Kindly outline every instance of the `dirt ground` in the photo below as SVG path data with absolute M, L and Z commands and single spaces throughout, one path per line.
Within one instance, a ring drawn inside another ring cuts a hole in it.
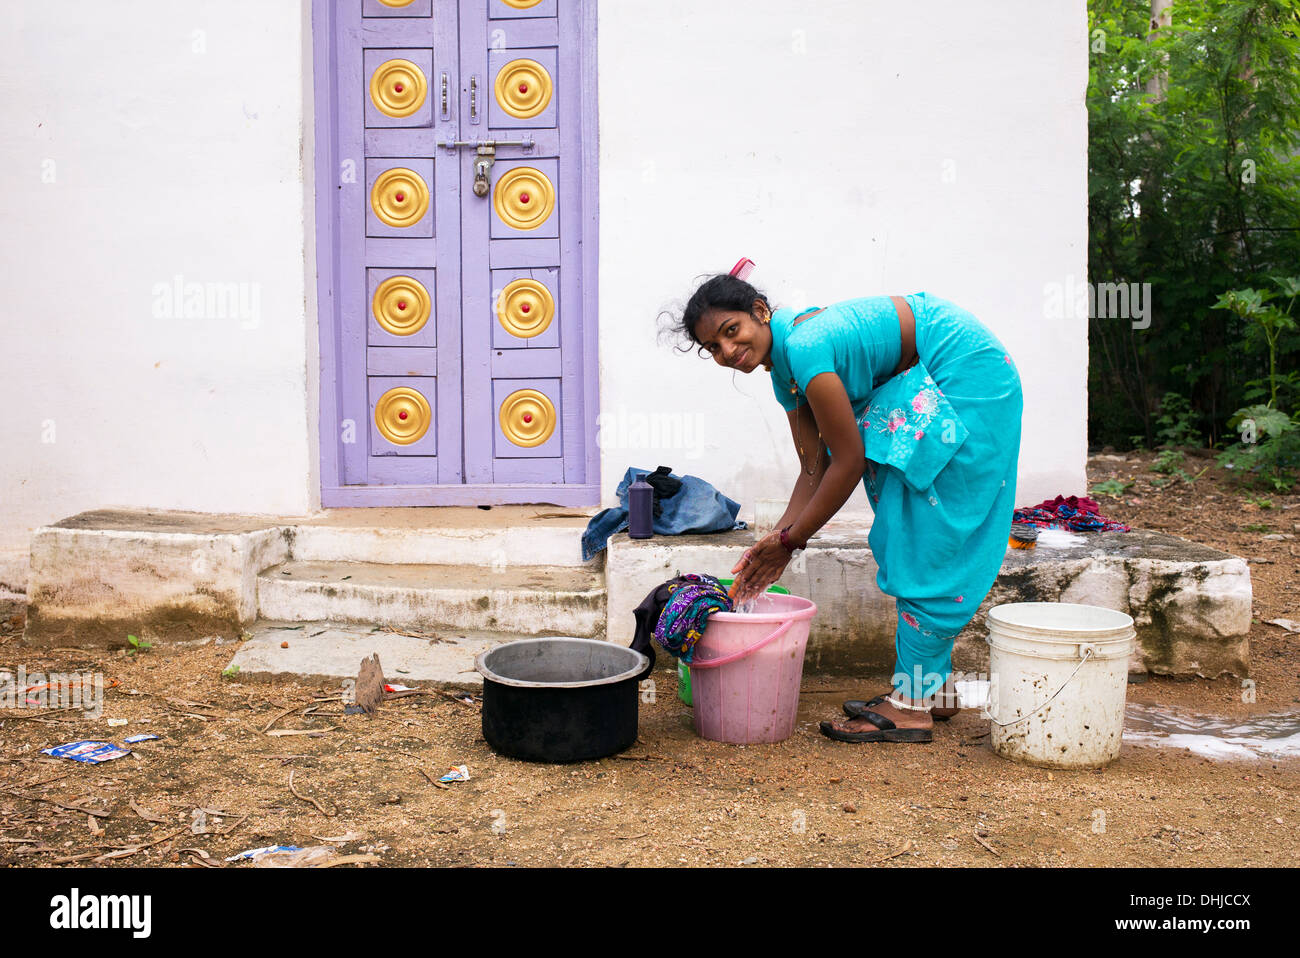
M 837 714 L 842 699 L 880 692 L 887 679 L 806 675 L 797 731 L 790 741 L 772 746 L 731 746 L 699 740 L 668 672 L 659 673 L 656 701 L 641 704 L 639 742 L 622 756 L 570 766 L 533 765 L 495 756 L 482 739 L 478 707 L 438 692 L 389 701 L 374 717 L 342 715 L 338 688 L 290 683 L 248 684 L 221 678 L 233 646 L 157 647 L 135 654 L 20 648 L 13 621 L 0 636 L 0 665 L 55 672 L 102 671 L 109 683 L 102 720 L 29 709 L 0 713 L 0 863 L 13 866 L 81 865 L 227 867 L 224 857 L 265 845 L 331 846 L 352 865 L 862 865 L 1280 866 L 1300 863 L 1300 761 L 1213 762 L 1176 749 L 1125 746 L 1119 761 L 1100 771 L 1051 771 L 1014 764 L 991 753 L 987 722 L 970 710 L 937 728 L 929 745 L 845 745 L 821 737 L 816 722 Z M 1264 621 L 1300 617 L 1295 591 L 1298 540 L 1265 540 L 1266 533 L 1300 533 L 1300 496 L 1268 496 L 1268 507 L 1211 468 L 1194 483 L 1154 488 L 1150 455 L 1091 459 L 1090 483 L 1113 477 L 1136 481 L 1121 499 L 1101 498 L 1103 513 L 1141 527 L 1165 530 L 1251 559 L 1256 611 L 1251 637 L 1257 702 L 1243 703 L 1239 679 L 1152 679 L 1129 687 L 1130 701 L 1174 704 L 1218 715 L 1243 716 L 1296 709 L 1300 699 L 1300 637 Z M 130 756 L 95 766 L 40 755 L 41 748 L 85 738 L 117 740 L 147 731 L 162 736 Z M 471 780 L 438 789 L 431 780 L 464 763 Z M 196 808 L 207 822 L 193 833 Z M 313 735 L 267 734 L 312 729 Z

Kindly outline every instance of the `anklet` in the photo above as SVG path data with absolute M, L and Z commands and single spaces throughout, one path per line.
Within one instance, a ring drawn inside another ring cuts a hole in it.
M 932 706 L 921 706 L 905 704 L 897 700 L 892 695 L 885 698 L 888 703 L 902 710 L 911 711 L 927 712 L 931 711 Z

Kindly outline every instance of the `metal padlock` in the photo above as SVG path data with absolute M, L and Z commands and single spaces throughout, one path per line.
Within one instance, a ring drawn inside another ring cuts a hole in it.
M 477 157 L 474 164 L 475 176 L 473 190 L 476 196 L 485 197 L 489 191 L 489 174 L 495 159 L 495 146 L 477 146 Z

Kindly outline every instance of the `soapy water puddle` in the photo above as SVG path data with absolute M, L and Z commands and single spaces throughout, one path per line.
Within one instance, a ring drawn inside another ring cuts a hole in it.
M 1183 748 L 1203 757 L 1220 760 L 1271 759 L 1282 757 L 1300 757 L 1300 710 L 1263 715 L 1240 721 L 1198 713 L 1170 706 L 1155 706 L 1131 702 L 1126 705 L 1123 739 L 1129 743 L 1146 746 Z M 988 703 L 990 688 L 988 680 L 956 681 L 959 703 L 962 708 L 981 708 Z
M 1143 746 L 1181 748 L 1211 760 L 1266 760 L 1300 757 L 1300 710 L 1261 715 L 1244 720 L 1233 720 L 1169 706 L 1155 706 L 1131 702 L 1126 705 L 1123 737 L 1126 742 Z M 990 684 L 987 680 L 959 680 L 955 683 L 960 707 L 982 710 L 989 702 Z
M 1125 715 L 1124 739 L 1132 744 L 1186 749 L 1197 755 L 1212 759 L 1268 759 L 1300 757 L 1300 710 L 1262 715 L 1241 722 L 1170 707 L 1128 703 Z

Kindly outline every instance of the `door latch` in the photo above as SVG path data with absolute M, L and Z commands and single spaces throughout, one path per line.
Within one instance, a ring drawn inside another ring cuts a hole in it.
M 471 147 L 475 148 L 473 193 L 481 198 L 487 196 L 490 190 L 489 176 L 495 161 L 497 147 L 512 146 L 522 147 L 526 151 L 530 151 L 536 146 L 532 136 L 526 134 L 521 140 L 437 140 L 435 146 L 453 151 L 463 147 Z
M 495 160 L 496 151 L 494 145 L 479 145 L 476 150 L 476 158 L 474 164 L 475 177 L 473 186 L 473 190 L 476 196 L 485 197 L 489 191 L 489 174 Z

